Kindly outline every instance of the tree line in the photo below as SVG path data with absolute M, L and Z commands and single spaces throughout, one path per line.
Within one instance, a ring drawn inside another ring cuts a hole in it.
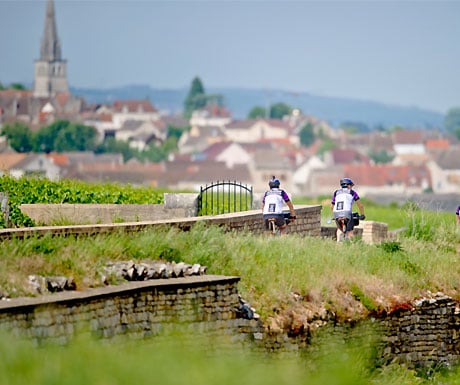
M 159 146 L 150 146 L 141 151 L 131 147 L 128 142 L 115 140 L 112 136 L 99 140 L 97 130 L 93 127 L 78 123 L 65 120 L 58 120 L 33 132 L 25 123 L 19 122 L 4 125 L 0 134 L 7 137 L 8 144 L 17 152 L 40 152 L 44 153 L 74 151 L 92 151 L 98 154 L 103 153 L 121 153 L 125 161 L 133 158 L 143 161 L 158 162 L 167 159 L 169 154 L 177 149 L 177 143 L 183 132 L 189 130 L 190 126 L 180 127 L 168 126 L 167 130 L 168 134 L 165 142 Z M 203 83 L 199 77 L 195 77 L 192 81 L 189 91 L 184 101 L 183 118 L 189 119 L 193 112 L 211 105 L 224 106 L 224 97 L 219 94 L 207 94 Z M 282 102 L 272 104 L 267 108 L 260 106 L 254 106 L 248 114 L 247 119 L 265 118 L 280 119 L 292 113 L 295 108 Z M 299 137 L 301 145 L 308 147 L 318 138 L 324 142 L 319 151 L 324 152 L 334 147 L 334 143 L 320 133 L 315 134 L 313 125 L 308 122 L 299 130 Z M 446 131 L 460 139 L 460 107 L 450 109 L 446 115 L 444 124 Z M 7 87 L 0 82 L 0 90 L 9 89 L 25 90 L 24 86 L 18 83 L 14 83 Z M 359 123 L 353 124 L 348 123 L 343 128 L 350 132 L 363 130 Z M 386 154 L 369 154 L 378 162 L 387 162 L 391 160 Z

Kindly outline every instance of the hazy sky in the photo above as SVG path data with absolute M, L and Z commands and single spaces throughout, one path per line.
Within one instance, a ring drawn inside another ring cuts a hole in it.
M 189 88 L 193 76 L 199 76 L 206 87 L 237 87 L 302 91 L 320 95 L 369 100 L 404 106 L 416 106 L 444 113 L 450 108 L 460 106 L 460 0 L 410 1 L 347 1 L 254 1 L 90 0 L 55 0 L 58 35 L 61 41 L 63 58 L 68 61 L 68 78 L 71 86 L 99 88 L 137 84 L 145 84 L 157 88 Z M 45 0 L 0 0 L 0 83 L 33 82 L 33 61 L 39 57 L 40 43 L 43 31 L 46 5 Z

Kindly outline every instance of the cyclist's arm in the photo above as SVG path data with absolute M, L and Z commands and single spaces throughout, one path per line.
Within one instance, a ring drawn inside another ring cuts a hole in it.
M 294 207 L 292 203 L 293 202 L 289 200 L 287 201 L 286 202 L 286 203 L 290 211 L 290 215 L 291 217 L 295 217 L 295 211 Z
M 365 215 L 364 208 L 364 207 L 361 201 L 359 200 L 357 200 L 356 203 L 359 209 L 360 215 Z

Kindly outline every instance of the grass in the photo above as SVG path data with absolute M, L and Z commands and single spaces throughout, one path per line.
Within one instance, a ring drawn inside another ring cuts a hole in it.
M 389 231 L 404 228 L 414 230 L 413 234 L 417 234 L 419 229 L 414 229 L 414 225 L 423 227 L 428 225 L 428 222 L 434 221 L 433 224 L 449 224 L 455 221 L 453 214 L 439 211 L 427 211 L 420 208 L 414 202 L 409 202 L 400 207 L 396 203 L 392 203 L 386 206 L 376 204 L 375 202 L 363 198 L 362 200 L 366 215 L 366 220 L 370 220 L 374 221 L 387 223 Z M 322 206 L 321 219 L 322 226 L 325 226 L 328 219 L 332 217 L 330 206 L 331 197 L 327 196 L 322 196 L 315 198 L 296 198 L 293 200 L 294 204 L 313 204 Z M 358 211 L 355 205 L 353 210 Z
M 383 367 L 375 367 L 372 340 L 374 336 L 365 329 L 359 329 L 353 338 L 339 342 L 333 336 L 319 335 L 311 349 L 300 355 L 263 354 L 236 346 L 230 349 L 222 349 L 221 344 L 229 344 L 222 337 L 208 338 L 202 336 L 193 342 L 184 335 L 167 335 L 141 341 L 114 341 L 110 343 L 79 337 L 65 346 L 49 344 L 37 348 L 29 341 L 2 334 L 0 340 L 0 371 L 2 375 L 1 384 L 20 385 L 32 383 L 36 385 L 67 385 L 92 384 L 97 385 L 152 384 L 179 385 L 185 383 L 192 385 L 221 384 L 282 385 L 364 385 L 370 384 L 377 385 L 458 384 L 459 369 L 447 373 L 437 372 L 418 377 L 416 372 L 394 364 Z
M 326 307 L 344 318 L 366 316 L 369 311 L 389 308 L 424 294 L 427 290 L 444 292 L 456 297 L 460 280 L 460 268 L 458 247 L 460 238 L 454 223 L 438 224 L 436 217 L 426 220 L 423 213 L 419 213 L 421 219 L 414 222 L 418 232 L 410 229 L 401 239 L 376 246 L 367 245 L 359 241 L 344 245 L 327 239 L 300 236 L 293 234 L 279 238 L 247 234 L 225 233 L 222 229 L 215 227 L 206 228 L 201 223 L 185 233 L 167 226 L 159 230 L 130 234 L 121 233 L 80 238 L 47 236 L 22 240 L 14 239 L 0 244 L 0 287 L 12 296 L 32 295 L 27 278 L 31 274 L 72 276 L 80 290 L 102 285 L 101 274 L 103 266 L 109 261 L 132 260 L 136 261 L 161 259 L 170 261 L 196 263 L 207 266 L 209 274 L 236 275 L 242 277 L 239 287 L 241 293 L 265 319 L 282 317 L 284 311 L 295 306 L 300 314 L 306 305 L 313 311 Z M 301 304 L 293 300 L 293 292 L 305 299 Z M 417 225 L 426 222 L 428 226 Z
M 335 312 L 340 320 L 365 318 L 369 313 L 392 308 L 432 291 L 441 291 L 459 300 L 460 270 L 460 232 L 452 219 L 438 213 L 386 208 L 387 216 L 402 217 L 393 221 L 408 229 L 397 239 L 378 245 L 368 245 L 358 241 L 340 245 L 332 240 L 299 236 L 294 234 L 283 237 L 257 236 L 249 234 L 226 233 L 220 228 L 197 225 L 186 233 L 168 227 L 132 234 L 123 233 L 90 237 L 49 237 L 7 240 L 0 243 L 0 288 L 13 296 L 32 295 L 26 279 L 31 274 L 72 276 L 80 289 L 102 285 L 100 271 L 108 261 L 160 259 L 208 265 L 208 274 L 236 275 L 241 277 L 239 292 L 256 310 L 265 322 L 282 327 L 325 309 Z M 158 383 L 171 384 L 187 382 L 193 385 L 219 382 L 230 384 L 243 381 L 253 384 L 417 384 L 431 383 L 458 384 L 458 370 L 446 374 L 432 373 L 421 377 L 402 367 L 392 365 L 380 368 L 371 365 L 372 352 L 355 348 L 362 345 L 359 340 L 343 344 L 326 338 L 315 345 L 316 353 L 299 358 L 267 357 L 239 351 L 222 352 L 194 347 L 192 352 L 182 348 L 182 342 L 172 340 L 172 345 L 160 345 L 154 338 L 132 346 L 128 343 L 117 346 L 96 341 L 78 341 L 66 347 L 46 346 L 37 350 L 26 341 L 12 340 L 8 335 L 0 337 L 0 370 L 4 383 L 67 384 L 91 383 L 95 384 L 148 383 L 153 377 Z

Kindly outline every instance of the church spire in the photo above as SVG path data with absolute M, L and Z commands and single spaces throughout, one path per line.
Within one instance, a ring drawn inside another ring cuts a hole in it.
M 44 30 L 41 43 L 40 60 L 47 61 L 57 61 L 61 60 L 61 49 L 60 42 L 58 37 L 56 25 L 54 8 L 54 4 L 53 0 L 48 0 L 47 4 L 45 22 Z
M 35 63 L 34 92 L 34 97 L 51 97 L 61 92 L 68 93 L 67 70 L 67 62 L 61 58 L 61 46 L 58 38 L 55 17 L 54 4 L 54 0 L 48 0 L 46 7 L 45 25 L 41 42 L 40 57 Z

